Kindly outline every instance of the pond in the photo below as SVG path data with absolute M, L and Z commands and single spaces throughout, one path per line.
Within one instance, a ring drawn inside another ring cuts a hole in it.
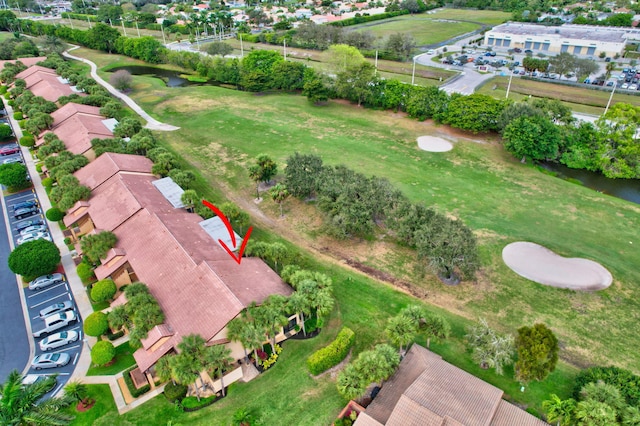
M 165 82 L 168 87 L 181 87 L 191 85 L 202 85 L 202 82 L 192 82 L 181 76 L 185 75 L 175 71 L 149 66 L 137 66 L 132 65 L 128 66 L 123 66 L 110 69 L 109 72 L 115 72 L 121 70 L 125 70 L 134 75 L 150 75 L 159 78 Z
M 547 170 L 557 173 L 558 177 L 565 179 L 574 179 L 580 182 L 585 186 L 600 192 L 636 203 L 640 204 L 640 180 L 634 179 L 611 179 L 597 173 L 579 169 L 572 169 L 560 164 L 552 163 L 542 163 L 541 166 Z

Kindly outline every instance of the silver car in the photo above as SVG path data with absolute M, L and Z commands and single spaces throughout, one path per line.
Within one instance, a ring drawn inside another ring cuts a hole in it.
M 70 355 L 66 353 L 55 353 L 53 354 L 44 354 L 36 356 L 32 362 L 31 367 L 37 370 L 48 368 L 54 368 L 64 366 L 68 364 L 70 360 Z
M 41 276 L 37 278 L 29 283 L 29 290 L 36 290 L 47 287 L 51 285 L 60 283 L 64 281 L 64 276 L 60 273 L 55 273 L 53 274 Z
M 51 335 L 39 342 L 40 349 L 43 351 L 48 351 L 77 341 L 79 337 L 79 332 L 72 330 L 68 330 L 70 331 L 65 331 L 54 334 Z
M 49 334 L 66 327 L 69 325 L 76 323 L 78 319 L 75 311 L 66 311 L 44 317 L 45 327 L 32 333 L 35 338 L 39 338 Z
M 16 244 L 19 245 L 23 244 L 27 242 L 33 241 L 41 239 L 45 239 L 51 241 L 53 240 L 48 232 L 44 232 L 38 231 L 40 232 L 32 232 L 24 234 L 20 237 L 17 240 Z
M 62 312 L 73 309 L 73 303 L 70 301 L 64 301 L 64 302 L 53 304 L 46 307 L 40 311 L 39 316 L 42 318 L 57 313 Z
M 20 231 L 20 236 L 24 236 L 30 233 L 37 232 L 47 232 L 48 230 L 46 226 L 42 225 L 32 225 Z

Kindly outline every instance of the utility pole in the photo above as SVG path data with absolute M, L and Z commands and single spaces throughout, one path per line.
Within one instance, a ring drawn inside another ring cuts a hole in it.
M 241 57 L 242 59 L 244 55 L 243 54 L 243 45 L 242 34 L 241 32 L 239 33 L 240 35 L 241 52 Z
M 510 78 L 509 80 L 507 89 L 505 99 L 508 99 L 509 94 L 510 90 L 510 88 L 513 76 L 515 70 L 514 68 L 511 72 Z
M 125 20 L 121 19 L 121 22 L 125 38 L 127 35 L 126 30 L 124 25 L 124 21 Z
M 413 59 L 413 63 L 412 78 L 411 84 L 414 85 L 415 79 L 415 74 L 416 62 L 416 58 L 414 57 Z
M 166 44 L 166 42 L 163 26 L 163 24 L 161 24 L 161 29 L 163 40 L 163 44 L 167 45 Z
M 286 46 L 286 38 L 283 39 L 284 60 L 286 61 L 287 57 Z
M 378 50 L 376 50 L 375 55 L 375 71 L 374 75 L 378 76 L 377 75 L 378 61 Z
M 617 88 L 617 84 L 615 81 L 613 87 L 611 94 L 608 101 L 603 115 L 606 115 L 610 106 L 613 96 L 615 92 L 616 86 Z
M 138 23 L 137 18 L 135 21 L 137 32 L 139 38 L 141 37 L 139 27 L 138 28 Z

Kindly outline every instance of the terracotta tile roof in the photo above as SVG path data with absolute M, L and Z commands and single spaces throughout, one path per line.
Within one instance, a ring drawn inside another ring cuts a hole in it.
M 81 184 L 88 187 L 92 190 L 100 185 L 119 172 L 126 173 L 151 174 L 151 170 L 153 163 L 147 158 L 143 156 L 135 155 L 111 153 L 108 152 L 101 155 L 88 165 L 79 170 L 74 174 Z
M 151 347 L 162 338 L 172 336 L 174 333 L 170 326 L 166 324 L 161 324 L 156 326 L 148 332 L 147 338 L 141 340 L 142 345 L 145 350 L 149 349 Z
M 524 411 L 516 406 L 506 401 L 501 400 L 495 415 L 490 424 L 490 426 L 511 426 L 515 425 L 522 426 L 547 426 L 549 424 L 531 415 L 523 415 Z
M 354 424 L 358 426 L 383 426 L 383 424 L 379 422 L 370 416 L 365 412 L 362 412 L 362 413 L 358 415 L 356 422 Z
M 76 92 L 71 88 L 71 86 L 60 81 L 58 76 L 54 70 L 37 65 L 34 65 L 16 75 L 16 78 L 24 79 L 26 83 L 26 89 L 30 90 L 35 96 L 40 96 L 49 101 L 56 102 L 60 96 L 67 96 Z
M 114 232 L 119 240 L 112 251 L 126 254 L 111 265 L 102 265 L 96 269 L 96 276 L 103 279 L 128 261 L 140 281 L 146 283 L 165 314 L 165 322 L 176 334 L 151 352 L 141 348 L 133 354 L 139 366 L 144 372 L 186 335 L 196 333 L 208 341 L 218 333 L 252 301 L 261 302 L 271 294 L 289 295 L 293 291 L 261 259 L 245 258 L 239 266 L 199 225 L 201 219 L 198 215 L 174 208 L 152 184 L 154 177 L 150 175 L 115 171 L 114 163 L 124 164 L 131 160 L 134 167 L 140 167 L 139 163 L 124 157 L 103 158 L 105 154 L 75 174 L 83 185 L 89 182 L 94 187 L 87 211 L 96 227 Z
M 37 73 L 48 73 L 57 76 L 57 75 L 54 69 L 48 68 L 38 65 L 33 65 L 19 73 L 14 77 L 17 79 L 25 79 Z
M 46 57 L 29 57 L 27 58 L 22 58 L 14 60 L 4 60 L 0 61 L 0 71 L 4 69 L 5 64 L 10 63 L 14 63 L 18 61 L 19 61 L 27 67 L 35 66 L 38 62 L 43 61 L 47 59 Z
M 369 416 L 382 424 L 390 425 L 459 426 L 541 426 L 546 424 L 524 411 L 502 400 L 503 391 L 448 363 L 421 346 L 414 344 L 405 357 L 393 377 L 384 384 L 380 392 L 365 412 Z M 361 426 L 359 417 L 356 425 Z
M 52 128 L 52 132 L 57 135 L 60 140 L 64 142 L 66 149 L 75 154 L 83 154 L 92 148 L 91 140 L 96 138 L 101 139 L 111 138 L 115 135 L 106 127 L 102 121 L 104 117 L 100 116 L 81 114 L 74 114 L 63 121 L 57 126 Z
M 67 119 L 77 114 L 91 115 L 99 117 L 102 119 L 106 118 L 100 114 L 100 108 L 98 107 L 70 102 L 66 104 L 57 110 L 50 114 L 54 120 L 51 127 L 55 128 Z

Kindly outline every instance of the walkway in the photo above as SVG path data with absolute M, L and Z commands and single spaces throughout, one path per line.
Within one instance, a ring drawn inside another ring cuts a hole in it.
M 165 385 L 158 386 L 133 401 L 129 404 L 126 403 L 122 392 L 118 384 L 118 380 L 124 376 L 122 372 L 115 375 L 99 376 L 87 376 L 79 378 L 79 382 L 86 384 L 108 384 L 114 399 L 119 414 L 123 414 L 139 406 L 152 399 L 163 392 Z
M 148 122 L 145 127 L 151 130 L 166 131 L 171 131 L 178 130 L 179 127 L 160 122 L 149 115 L 137 104 L 128 96 L 120 92 L 107 82 L 100 77 L 97 73 L 97 65 L 90 60 L 72 55 L 67 52 L 62 53 L 65 57 L 83 62 L 87 64 L 91 67 L 91 77 L 95 79 L 98 83 L 108 90 L 113 96 L 120 99 L 138 114 Z M 69 51 L 76 49 L 80 46 L 73 46 Z

